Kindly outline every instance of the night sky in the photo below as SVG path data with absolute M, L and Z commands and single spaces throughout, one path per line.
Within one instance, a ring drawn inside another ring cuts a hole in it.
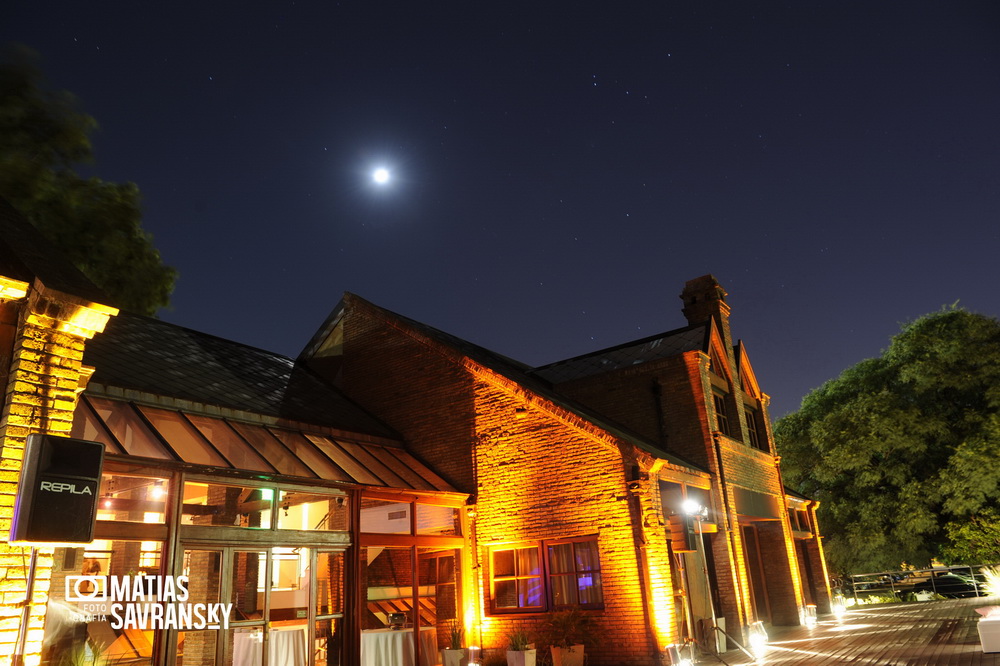
M 901 323 L 953 303 L 992 316 L 1000 315 L 1000 4 L 993 2 L 545 2 L 143 2 L 14 0 L 0 9 L 0 42 L 21 41 L 39 52 L 51 86 L 72 91 L 100 124 L 93 173 L 109 180 L 134 180 L 144 193 L 145 223 L 166 262 L 181 272 L 167 321 L 294 356 L 346 291 L 529 364 L 544 364 L 686 325 L 678 296 L 686 280 L 712 272 L 729 292 L 734 336 L 743 339 L 775 418 L 797 408 L 804 393 L 884 348 Z M 390 180 L 380 187 L 371 178 L 378 165 L 389 170 Z

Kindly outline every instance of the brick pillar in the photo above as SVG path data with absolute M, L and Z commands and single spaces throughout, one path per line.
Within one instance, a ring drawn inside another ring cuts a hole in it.
M 24 446 L 30 432 L 69 436 L 77 396 L 90 372 L 81 364 L 85 341 L 102 330 L 116 309 L 92 303 L 49 289 L 37 281 L 26 289 L 25 297 L 2 303 L 0 368 L 7 371 L 3 409 L 0 421 L 0 577 L 0 666 L 13 663 L 27 590 L 30 548 L 10 545 L 8 541 Z M 52 548 L 40 548 L 39 552 L 29 618 L 25 628 L 24 664 L 34 666 L 39 663 L 45 611 L 52 568 Z

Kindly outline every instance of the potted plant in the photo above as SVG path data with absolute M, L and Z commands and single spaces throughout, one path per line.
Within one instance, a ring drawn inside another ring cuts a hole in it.
M 465 651 L 462 646 L 464 630 L 458 620 L 451 620 L 448 625 L 449 634 L 448 647 L 442 650 L 442 660 L 443 666 L 461 666 L 463 660 L 465 656 Z
M 548 617 L 543 626 L 543 634 L 546 641 L 550 646 L 553 666 L 581 666 L 584 662 L 584 644 L 596 634 L 596 626 L 592 617 L 577 608 L 553 613 Z
M 532 647 L 527 633 L 522 629 L 517 629 L 508 634 L 508 648 L 506 653 L 508 666 L 535 666 L 536 662 L 536 650 Z

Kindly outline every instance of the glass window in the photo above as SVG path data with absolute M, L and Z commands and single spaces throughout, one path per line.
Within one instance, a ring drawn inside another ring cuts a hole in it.
M 77 408 L 74 413 L 74 418 L 71 437 L 88 441 L 96 441 L 104 444 L 106 453 L 111 454 L 120 454 L 124 453 L 112 439 L 101 425 L 98 419 L 87 404 L 86 399 L 81 399 Z
M 596 537 L 569 541 L 552 541 L 536 544 L 494 548 L 491 553 L 493 592 L 492 606 L 494 612 L 501 613 L 547 610 L 571 607 L 598 609 L 603 607 L 603 589 Z M 544 564 L 540 558 L 541 547 L 546 554 Z
M 718 393 L 713 393 L 713 399 L 717 422 L 717 426 L 719 431 L 726 435 L 731 435 L 731 432 L 726 407 L 725 396 Z
M 224 421 L 197 415 L 189 414 L 188 419 L 230 462 L 236 469 L 271 472 L 276 470 L 270 465 L 255 451 Z
M 384 629 L 394 625 L 414 626 L 414 610 L 413 595 L 414 579 L 411 548 L 385 547 L 370 546 L 362 549 L 361 558 L 362 571 L 361 582 L 366 601 L 366 610 L 363 614 L 362 623 L 362 630 Z
M 538 545 L 524 547 L 500 548 L 492 550 L 493 576 L 493 605 L 495 610 L 500 611 L 538 610 L 544 608 L 544 594 L 542 582 L 542 575 Z
M 318 476 L 297 458 L 284 446 L 265 428 L 230 421 L 231 426 L 245 438 L 255 450 L 277 468 L 280 473 L 284 474 L 314 478 Z
M 379 486 L 385 485 L 384 482 L 343 450 L 334 441 L 322 436 L 309 433 L 303 433 L 312 442 L 328 457 L 338 466 L 350 475 L 352 479 L 360 483 Z
M 603 606 L 603 594 L 596 540 L 582 541 L 548 544 L 549 576 L 553 607 L 578 606 L 584 608 L 598 608 Z
M 282 491 L 279 496 L 278 529 L 285 529 L 315 531 L 347 531 L 349 512 L 346 494 L 337 494 L 311 493 L 296 491 Z
M 660 480 L 658 484 L 660 493 L 662 507 L 664 515 L 679 514 L 683 513 L 683 502 L 684 498 L 681 484 L 674 482 Z
M 129 455 L 161 459 L 173 459 L 174 455 L 169 454 L 133 409 L 130 404 L 126 403 L 91 397 L 89 400 L 98 415 Z
M 320 478 L 331 480 L 353 481 L 342 469 L 330 461 L 326 456 L 319 452 L 315 446 L 300 433 L 286 430 L 268 429 L 268 432 L 278 438 L 288 448 L 308 465 Z M 256 428 L 256 426 L 246 426 L 246 428 Z
M 97 510 L 97 520 L 123 522 L 133 522 L 163 524 L 165 520 L 165 509 L 169 486 L 169 480 L 164 477 L 155 477 L 135 476 L 106 471 L 102 476 L 101 487 Z
M 229 463 L 212 448 L 205 439 L 187 421 L 179 412 L 170 411 L 142 406 L 137 407 L 183 461 L 197 464 L 224 467 L 229 467 Z
M 118 582 L 118 589 L 124 589 L 125 577 L 130 581 L 140 575 L 156 576 L 160 574 L 161 543 L 157 542 L 96 540 L 85 547 L 55 548 L 47 604 L 42 663 L 125 663 L 146 666 L 152 663 L 152 634 L 125 627 L 116 629 L 111 624 L 117 622 L 110 607 L 111 603 L 127 602 L 131 599 L 116 599 L 111 582 Z M 142 590 L 144 594 L 155 594 L 158 590 L 151 584 Z M 101 635 L 102 641 L 88 640 Z
M 758 429 L 757 418 L 757 413 L 755 409 L 745 404 L 745 412 L 749 443 L 753 448 L 762 449 L 766 449 L 762 444 Z
M 270 528 L 271 520 L 274 491 L 269 488 L 234 486 L 196 482 L 186 482 L 184 486 L 184 495 L 182 524 L 224 526 L 252 528 Z
M 423 535 L 433 535 L 452 536 L 460 534 L 459 519 L 459 509 L 452 507 L 422 504 L 416 504 L 417 524 L 417 533 Z
M 412 505 L 408 502 L 397 502 L 368 498 L 363 498 L 360 512 L 361 532 L 388 534 L 411 534 L 411 528 L 410 513 Z
M 317 571 L 316 575 L 317 583 L 316 612 L 317 616 L 342 614 L 344 610 L 344 600 L 343 596 L 344 584 L 344 552 L 318 552 L 317 557 Z

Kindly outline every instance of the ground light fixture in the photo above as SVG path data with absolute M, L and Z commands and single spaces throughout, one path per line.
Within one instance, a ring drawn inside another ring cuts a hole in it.
M 757 621 L 750 624 L 748 630 L 749 647 L 755 659 L 761 660 L 767 652 L 767 647 L 769 639 L 766 630 L 762 621 Z
M 839 619 L 843 618 L 846 612 L 846 602 L 842 594 L 836 593 L 831 604 L 831 612 Z
M 690 658 L 684 655 L 683 650 L 683 646 L 673 645 L 667 646 L 667 654 L 670 666 L 692 666 L 693 662 Z
M 817 624 L 818 620 L 817 615 L 817 610 L 816 606 L 812 604 L 807 604 L 803 610 L 803 617 L 805 625 L 810 628 L 814 628 Z

